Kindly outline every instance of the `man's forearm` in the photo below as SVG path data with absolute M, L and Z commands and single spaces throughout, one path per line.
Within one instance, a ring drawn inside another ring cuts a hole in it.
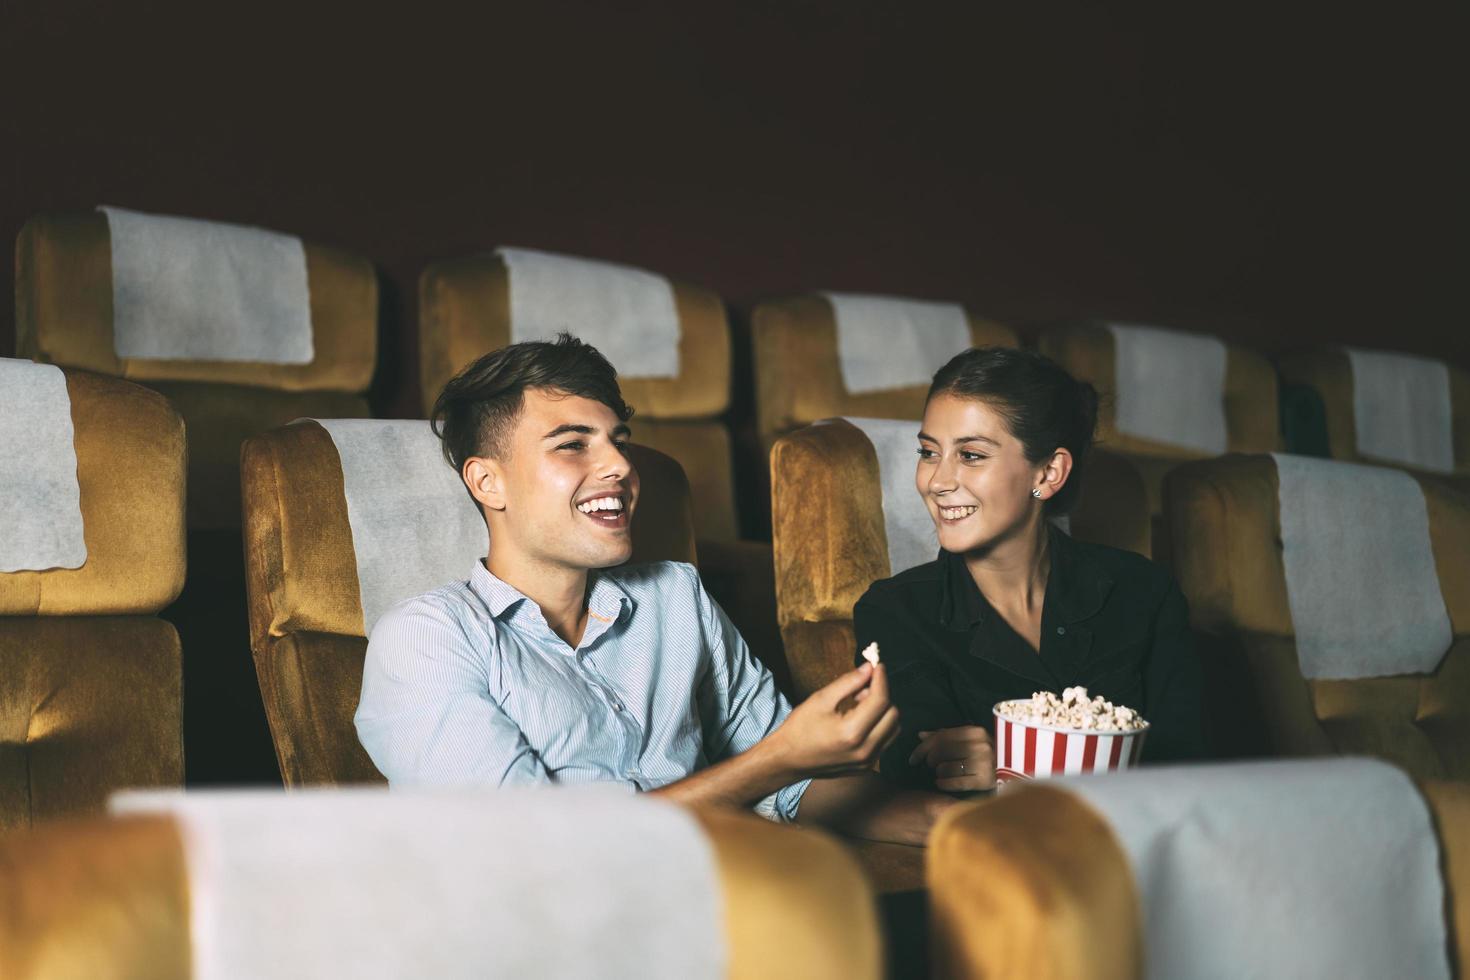
M 814 780 L 802 796 L 797 816 L 797 822 L 822 826 L 850 836 L 871 840 L 924 846 L 930 829 L 940 813 L 956 802 L 954 798 L 940 793 L 896 788 L 873 773 L 860 773 L 846 776 Z
M 652 791 L 650 795 L 659 795 L 682 804 L 707 804 L 746 808 L 802 778 L 801 774 L 788 768 L 778 747 L 766 739 L 742 753 Z

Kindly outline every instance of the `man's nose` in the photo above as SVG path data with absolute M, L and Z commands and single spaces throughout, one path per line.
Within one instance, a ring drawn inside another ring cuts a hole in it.
M 596 461 L 599 478 L 624 480 L 631 469 L 631 464 L 625 452 L 614 443 L 609 440 L 602 448 Z

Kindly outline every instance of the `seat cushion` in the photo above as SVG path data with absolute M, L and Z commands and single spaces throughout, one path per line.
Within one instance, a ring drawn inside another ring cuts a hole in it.
M 200 868 L 196 843 L 204 833 L 197 818 L 149 814 L 57 825 L 0 839 L 0 872 L 8 886 L 0 894 L 0 970 L 6 977 L 144 977 L 161 980 L 186 977 L 201 962 L 217 970 L 244 929 L 233 916 L 216 921 L 193 914 L 200 904 L 242 900 L 238 895 L 208 893 L 212 885 L 247 863 L 238 847 L 223 857 L 225 874 Z M 796 976 L 818 980 L 877 980 L 882 971 L 882 950 L 873 894 L 857 865 L 838 842 L 817 832 L 775 825 L 755 817 L 720 809 L 700 809 L 688 814 L 671 811 L 674 826 L 689 825 L 691 842 L 708 855 L 711 894 L 689 901 L 693 921 L 711 904 L 718 917 L 711 925 L 717 945 L 697 944 L 694 959 L 706 958 L 731 980 L 760 980 L 773 976 Z M 331 908 L 304 908 L 306 933 L 270 944 L 266 956 L 283 956 L 295 938 L 301 955 L 332 956 L 330 942 L 311 940 L 343 927 Z M 448 928 L 443 934 L 398 935 L 383 951 L 388 963 L 423 955 L 418 949 L 459 938 Z M 528 937 L 530 942 L 579 941 L 596 956 L 595 935 L 579 936 L 577 923 L 545 921 L 545 935 Z M 595 895 L 584 903 L 596 929 L 609 930 L 621 922 L 645 926 L 636 916 L 620 918 Z M 288 827 L 304 801 L 287 797 L 252 802 Z M 480 875 L 480 890 L 493 902 L 499 877 Z M 266 847 L 263 861 L 285 861 L 290 850 Z M 705 871 L 700 863 L 678 866 L 685 879 Z M 492 805 L 485 815 L 491 824 L 509 822 Z M 656 945 L 659 937 L 644 930 L 639 942 Z M 669 839 L 645 829 L 638 841 Z M 533 849 L 522 868 L 542 860 Z M 654 804 L 622 803 L 640 810 Z M 314 800 L 317 810 L 331 800 Z
M 1150 481 L 1158 479 L 1147 465 L 1140 465 L 1139 458 L 1094 449 L 1089 455 L 1082 477 L 1082 489 L 1068 516 L 1066 529 L 1076 539 L 1128 550 L 1147 557 L 1153 554 L 1153 515 L 1157 512 L 1151 503 Z
M 101 812 L 110 792 L 124 787 L 177 786 L 183 779 L 181 650 L 174 627 L 151 616 L 97 617 L 0 618 L 0 829 L 8 830 L 59 817 Z
M 1353 370 L 1348 352 L 1340 348 L 1328 348 L 1279 358 L 1278 365 L 1283 381 L 1309 389 L 1320 398 L 1326 421 L 1328 447 L 1332 458 L 1350 461 L 1366 461 L 1358 451 L 1357 430 L 1355 416 Z M 1462 477 L 1470 474 L 1470 373 L 1454 365 L 1448 365 L 1455 473 Z
M 869 418 L 917 419 L 921 416 L 928 384 L 852 395 L 844 385 L 838 353 L 837 327 L 832 304 L 826 297 L 814 294 L 760 304 L 753 313 L 753 330 L 758 426 L 763 445 L 768 449 L 780 435 L 820 419 L 842 416 Z M 972 345 L 1018 346 L 1017 336 L 1012 328 L 967 313 Z
M 695 532 L 698 538 L 733 543 L 739 536 L 735 503 L 730 436 L 723 423 L 665 421 L 635 417 L 631 424 L 636 442 L 670 456 L 680 464 L 689 483 Z M 651 512 L 645 509 L 644 523 Z
M 1089 977 L 1101 980 L 1131 980 L 1144 975 L 1142 918 L 1139 899 L 1124 851 L 1110 827 L 1097 812 L 1068 792 L 1039 785 L 989 801 L 950 809 L 930 833 L 927 873 L 933 911 L 931 930 L 937 976 L 1064 978 Z
M 328 391 L 310 392 L 279 391 L 266 388 L 182 382 L 156 382 L 151 385 L 170 399 L 184 419 L 188 438 L 188 522 L 190 529 L 223 530 L 238 528 L 241 524 L 240 479 L 241 446 L 247 438 L 304 417 L 337 418 L 366 418 L 371 414 L 367 401 L 362 395 Z
M 186 980 L 192 975 L 189 936 L 190 909 L 183 846 L 176 823 L 165 817 L 149 816 L 115 820 L 63 821 L 0 837 L 0 878 L 7 886 L 0 890 L 0 976 L 15 978 L 92 977 L 113 980 Z
M 713 848 L 723 897 L 727 957 L 726 974 L 732 980 L 764 980 L 777 975 L 818 980 L 877 980 L 882 966 L 879 932 L 872 890 L 855 861 L 835 839 L 807 830 L 780 826 L 726 809 L 703 807 L 694 811 Z
M 71 409 L 87 558 L 81 568 L 0 573 L 0 616 L 116 615 L 153 613 L 167 606 L 181 591 L 185 573 L 184 503 L 185 431 L 179 415 L 162 396 L 140 386 L 82 371 L 64 370 Z
M 873 581 L 889 576 L 887 538 L 885 534 L 878 460 L 874 448 L 862 430 L 844 420 L 800 429 L 779 439 L 771 452 L 773 499 L 773 543 L 779 621 L 784 630 L 793 624 L 851 619 L 853 606 Z M 793 674 L 801 673 L 793 660 Z
M 1470 786 L 1462 782 L 1429 782 L 1421 785 L 1437 828 L 1442 850 L 1455 959 L 1462 973 L 1470 962 Z
M 287 787 L 336 784 L 377 783 L 384 781 L 357 739 L 353 718 L 359 701 L 367 641 L 360 637 L 302 631 L 272 640 L 255 650 L 255 664 L 283 779 Z
M 1050 329 L 1039 338 L 1038 348 L 1079 380 L 1091 383 L 1099 393 L 1098 440 L 1113 452 L 1177 459 L 1199 458 L 1202 453 L 1119 432 L 1116 425 L 1116 362 L 1113 336 L 1105 325 L 1098 323 L 1083 323 Z M 1277 375 L 1268 360 L 1251 350 L 1227 344 L 1223 398 L 1227 431 L 1227 450 L 1231 452 L 1266 453 L 1281 447 Z
M 850 610 L 846 618 L 817 622 L 792 622 L 781 627 L 783 647 L 792 679 L 793 699 L 799 701 L 853 668 L 856 645 Z
M 120 359 L 114 349 L 111 249 L 107 216 L 96 211 L 38 216 L 23 226 L 17 245 L 17 350 L 35 360 L 148 382 L 185 381 L 254 386 L 284 391 L 329 391 L 363 394 L 371 381 L 377 357 L 378 287 L 375 272 L 366 260 L 334 249 L 310 244 L 305 246 L 314 353 L 312 362 L 299 365 L 212 361 Z
M 1213 738 L 1226 753 L 1288 755 L 1367 754 L 1390 760 L 1420 779 L 1470 779 L 1470 572 L 1462 558 L 1470 546 L 1470 500 L 1430 479 L 1421 479 L 1438 582 L 1455 640 L 1436 669 L 1429 673 L 1344 680 L 1309 680 L 1301 673 L 1283 563 L 1276 464 L 1269 456 L 1229 456 L 1180 466 L 1165 481 L 1166 510 L 1175 572 L 1190 604 L 1191 622 L 1201 637 Z
M 509 277 L 504 260 L 492 252 L 430 264 L 420 277 L 420 354 L 422 394 L 426 415 L 449 379 L 485 353 L 507 346 L 511 341 Z M 638 411 L 638 419 L 706 419 L 722 414 L 729 405 L 731 371 L 729 326 L 723 303 L 713 292 L 683 282 L 672 283 L 680 330 L 678 375 L 674 377 L 619 377 L 624 399 Z

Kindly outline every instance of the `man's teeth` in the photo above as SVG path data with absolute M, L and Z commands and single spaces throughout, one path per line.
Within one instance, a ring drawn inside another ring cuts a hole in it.
M 944 508 L 940 508 L 940 512 L 942 517 L 947 520 L 956 520 L 966 517 L 975 512 L 978 508 L 974 506 L 965 506 L 967 507 Z
M 623 503 L 620 497 L 605 497 L 583 502 L 577 506 L 578 511 L 589 514 L 599 511 L 623 511 Z

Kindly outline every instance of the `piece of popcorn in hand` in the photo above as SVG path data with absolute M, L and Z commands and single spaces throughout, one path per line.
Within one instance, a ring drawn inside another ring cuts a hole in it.
M 876 642 L 872 642 L 862 650 L 861 655 L 870 665 L 877 666 L 880 660 L 879 655 L 879 647 Z

